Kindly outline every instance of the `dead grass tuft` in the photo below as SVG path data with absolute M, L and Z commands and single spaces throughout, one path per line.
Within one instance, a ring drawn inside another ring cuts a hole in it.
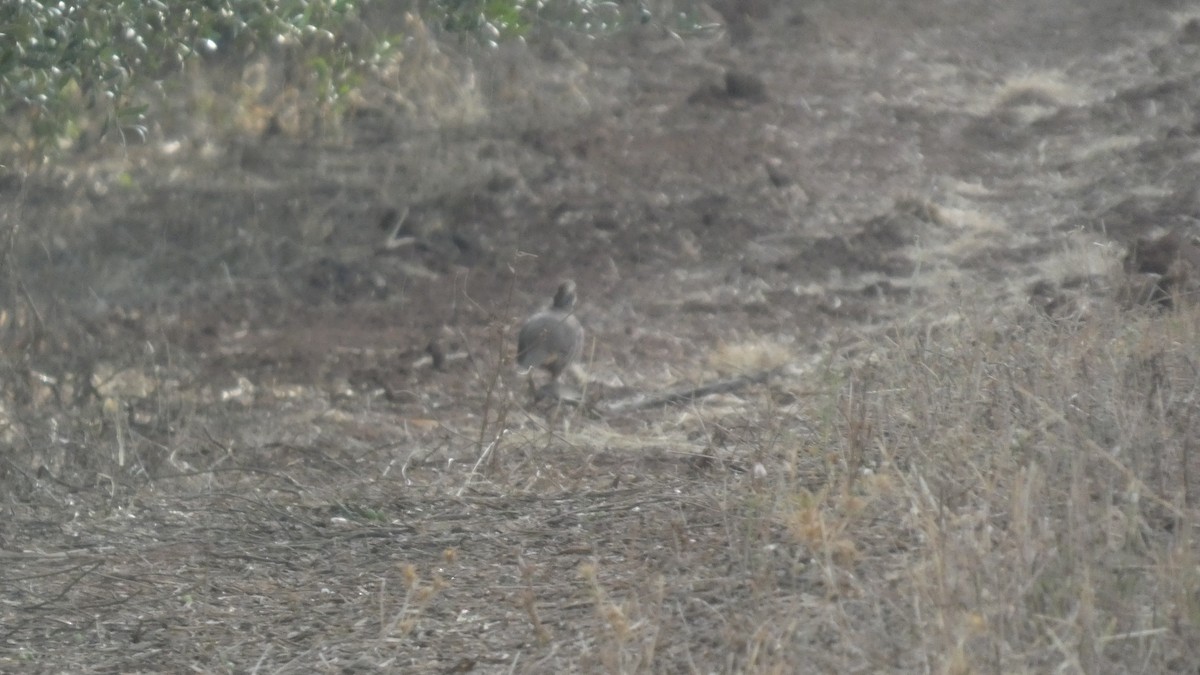
M 1164 667 L 1194 658 L 1194 647 L 1170 616 L 1195 615 L 1197 587 L 1158 566 L 1181 555 L 1195 566 L 1195 437 L 1199 401 L 1194 371 L 1200 357 L 1193 340 L 1200 312 L 1127 314 L 1110 307 L 1084 324 L 1036 319 L 997 331 L 988 317 L 976 312 L 934 334 L 899 332 L 875 357 L 866 413 L 875 431 L 863 445 L 873 477 L 866 512 L 891 514 L 886 523 L 844 518 L 835 537 L 824 514 L 837 501 L 831 491 L 821 505 L 784 515 L 794 535 L 809 548 L 846 541 L 860 543 L 859 575 L 878 612 L 904 605 L 921 653 L 936 671 L 961 672 L 1064 668 L 1090 673 L 1155 659 Z M 888 579 L 898 564 L 907 583 L 890 589 L 868 578 Z M 844 450 L 856 435 L 842 434 Z M 856 638 L 870 639 L 870 628 Z
M 708 355 L 708 365 L 720 375 L 743 374 L 765 371 L 779 367 L 793 360 L 792 352 L 787 346 L 776 342 L 764 341 L 753 341 L 734 343 L 722 343 Z

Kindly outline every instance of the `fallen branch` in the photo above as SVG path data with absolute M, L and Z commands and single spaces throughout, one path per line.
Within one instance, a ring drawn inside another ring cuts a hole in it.
M 771 369 L 692 387 L 684 388 L 653 394 L 640 394 L 628 398 L 612 401 L 603 401 L 597 404 L 597 412 L 604 414 L 622 413 L 679 404 L 687 404 L 703 397 L 736 391 L 751 385 L 764 383 L 773 375 L 781 371 L 781 367 Z

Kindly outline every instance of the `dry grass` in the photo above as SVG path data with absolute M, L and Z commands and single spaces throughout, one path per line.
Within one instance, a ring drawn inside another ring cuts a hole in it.
M 801 504 L 779 514 L 831 575 L 845 573 L 837 602 L 844 640 L 865 646 L 884 643 L 876 620 L 891 617 L 888 633 L 898 629 L 916 662 L 877 661 L 876 667 L 914 666 L 936 672 L 1167 672 L 1196 661 L 1195 647 L 1189 637 L 1199 611 L 1193 442 L 1197 434 L 1196 335 L 1200 313 L 1128 314 L 1114 310 L 1081 324 L 1056 324 L 1042 318 L 1011 325 L 972 315 L 953 329 L 895 336 L 871 367 L 854 375 L 861 385 L 843 388 L 842 425 L 836 444 L 842 473 L 830 476 L 821 504 Z
M 1129 312 L 1107 303 L 1085 321 L 1057 322 L 1021 310 L 969 314 L 936 328 L 893 331 L 856 365 L 827 368 L 826 394 L 788 398 L 788 381 L 745 399 L 740 411 L 723 404 L 630 432 L 576 416 L 574 433 L 538 432 L 520 448 L 494 457 L 485 475 L 439 460 L 407 467 L 402 485 L 386 451 L 352 452 L 353 444 L 275 447 L 266 465 L 266 446 L 215 459 L 206 471 L 159 478 L 128 497 L 84 495 L 87 511 L 59 535 L 37 526 L 59 508 L 44 501 L 56 491 L 32 486 L 33 501 L 7 512 L 3 665 L 133 670 L 192 663 L 207 670 L 340 668 L 352 664 L 397 668 L 512 667 L 524 672 L 710 670 L 745 672 L 1120 672 L 1175 672 L 1200 657 L 1193 636 L 1200 609 L 1194 485 L 1199 311 Z M 686 435 L 698 417 L 722 433 L 699 446 Z M 458 447 L 466 458 L 479 451 L 478 440 L 465 433 Z M 163 661 L 158 650 L 176 649 L 176 634 L 192 646 Z M 53 646 L 71 635 L 74 659 Z M 659 443 L 631 444 L 652 429 Z M 275 416 L 259 399 L 254 415 Z

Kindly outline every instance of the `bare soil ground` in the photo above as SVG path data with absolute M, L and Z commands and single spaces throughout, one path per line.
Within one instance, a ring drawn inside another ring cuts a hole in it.
M 1136 239 L 1168 231 L 1194 236 L 1200 202 L 1200 11 L 1186 2 L 913 0 L 775 3 L 727 1 L 709 12 L 722 28 L 671 36 L 657 20 L 601 39 L 546 34 L 490 52 L 443 44 L 415 25 L 396 81 L 367 87 L 345 127 L 315 139 L 294 129 L 174 138 L 167 130 L 142 147 L 94 148 L 40 175 L 0 182 L 0 211 L 9 253 L 0 304 L 0 670 L 31 672 L 1200 672 L 1200 554 L 1195 540 L 1200 312 L 1142 307 L 1120 260 Z M 576 279 L 589 346 L 571 383 L 586 395 L 583 407 L 535 402 L 512 370 L 514 327 L 566 278 Z M 764 371 L 765 381 L 681 405 L 621 410 L 614 401 Z

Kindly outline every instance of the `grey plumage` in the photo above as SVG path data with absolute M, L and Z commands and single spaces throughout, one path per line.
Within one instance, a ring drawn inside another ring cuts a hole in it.
M 579 356 L 583 343 L 583 329 L 574 315 L 575 301 L 575 282 L 568 280 L 559 286 L 550 307 L 531 316 L 521 326 L 518 337 L 517 367 L 522 374 L 536 368 L 544 369 L 550 374 L 552 383 Z

